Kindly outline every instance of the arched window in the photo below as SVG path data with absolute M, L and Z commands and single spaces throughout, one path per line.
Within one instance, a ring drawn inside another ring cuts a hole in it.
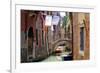
M 33 38 L 33 28 L 31 26 L 28 31 L 28 36 L 29 38 Z

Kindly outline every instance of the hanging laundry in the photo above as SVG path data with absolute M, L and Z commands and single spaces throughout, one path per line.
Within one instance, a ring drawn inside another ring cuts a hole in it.
M 52 18 L 52 16 L 51 15 L 47 15 L 45 21 L 45 25 L 47 26 L 51 26 Z
M 62 27 L 65 28 L 67 24 L 67 16 L 64 16 L 63 21 Z
M 58 25 L 59 21 L 60 21 L 60 17 L 58 16 L 53 16 L 52 23 L 54 25 Z

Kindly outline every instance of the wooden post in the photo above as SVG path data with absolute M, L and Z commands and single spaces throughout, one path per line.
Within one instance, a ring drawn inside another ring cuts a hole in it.
M 90 22 L 89 18 L 90 20 L 89 16 L 90 18 L 89 13 L 85 13 L 85 44 L 84 53 L 84 57 L 85 61 L 87 59 L 89 59 L 90 55 L 90 27 L 89 26 Z
M 80 42 L 80 25 L 78 23 L 78 14 L 79 13 L 76 12 L 72 13 L 72 23 L 73 29 L 72 27 L 73 31 L 72 29 L 73 37 L 72 35 L 73 41 L 73 60 L 79 60 L 79 56 Z

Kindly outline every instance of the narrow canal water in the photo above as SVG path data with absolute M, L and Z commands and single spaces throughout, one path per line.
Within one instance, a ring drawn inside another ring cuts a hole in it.
M 55 53 L 50 55 L 49 57 L 42 61 L 45 62 L 49 62 L 60 61 L 64 61 L 64 59 L 62 58 L 69 56 L 69 54 L 72 52 L 66 52 L 64 51 L 60 53 Z

